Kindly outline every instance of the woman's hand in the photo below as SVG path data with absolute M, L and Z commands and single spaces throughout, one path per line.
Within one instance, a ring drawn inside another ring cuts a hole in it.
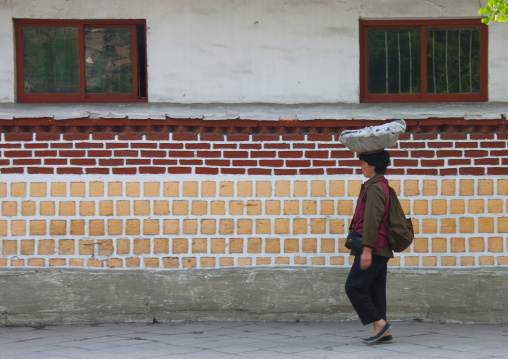
M 365 270 L 369 268 L 372 264 L 372 249 L 368 247 L 364 246 L 364 248 L 360 257 L 360 268 L 363 270 Z

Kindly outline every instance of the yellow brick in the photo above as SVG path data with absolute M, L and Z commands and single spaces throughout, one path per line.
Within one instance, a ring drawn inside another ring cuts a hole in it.
M 46 225 L 46 221 L 44 220 L 31 220 L 30 223 L 30 235 L 46 235 L 47 231 Z
M 508 256 L 498 256 L 497 259 L 498 265 L 508 265 Z
M 250 219 L 239 219 L 237 222 L 237 233 L 240 234 L 251 234 L 253 233 L 252 230 L 253 221 Z
M 201 234 L 216 234 L 216 220 L 214 219 L 202 219 L 201 222 Z
M 163 260 L 163 267 L 166 268 L 179 268 L 179 259 L 176 257 L 164 257 Z
M 108 235 L 119 235 L 123 234 L 123 221 L 118 219 L 110 219 L 112 220 L 108 220 Z
M 507 195 L 508 193 L 508 179 L 499 179 L 497 183 L 497 193 L 500 195 Z
M 52 183 L 50 192 L 52 197 L 66 197 L 67 195 L 66 187 L 66 183 L 62 183 L 58 182 L 59 183 Z
M 441 220 L 441 228 L 440 233 L 456 233 L 456 219 L 454 218 L 444 218 L 442 219 Z
M 278 218 L 276 219 L 275 220 L 275 228 L 274 230 L 276 234 L 289 234 L 290 232 L 290 220 L 285 218 Z
M 272 183 L 268 181 L 258 181 L 260 182 L 256 182 L 256 197 L 271 197 L 272 195 Z
M 2 202 L 2 216 L 16 216 L 17 214 L 17 202 L 5 201 L 7 202 Z
M 243 251 L 244 242 L 242 238 L 231 238 L 229 241 L 229 246 L 228 244 L 230 254 L 237 253 L 243 253 L 244 249 Z
M 494 181 L 491 179 L 481 179 L 479 180 L 478 181 L 478 195 L 482 196 L 489 195 L 493 195 L 494 193 Z
M 234 234 L 235 227 L 234 220 L 230 219 L 220 219 L 219 224 L 219 233 L 222 234 Z
M 123 186 L 121 182 L 110 182 L 112 183 L 108 183 L 108 197 L 119 197 L 123 196 Z
M 17 241 L 13 240 L 3 240 L 2 243 L 2 254 L 5 255 L 16 255 L 17 253 Z
M 7 188 L 6 183 L 0 183 L 0 197 L 6 197 L 7 195 Z
M 324 238 L 322 239 L 321 240 L 321 253 L 335 253 L 335 246 L 336 240 L 333 238 Z
M 311 221 L 311 233 L 314 234 L 325 234 L 326 232 L 326 219 L 322 218 L 312 218 Z
M 179 216 L 180 215 L 188 215 L 189 211 L 189 206 L 188 201 L 180 201 L 176 200 L 178 201 L 173 201 L 172 214 L 175 215 Z
M 130 215 L 131 212 L 130 207 L 130 201 L 122 200 L 120 200 L 116 202 L 116 214 L 120 216 L 126 216 Z
M 478 200 L 469 200 L 468 203 L 469 209 L 468 213 L 474 214 L 483 213 L 485 212 L 485 204 L 484 200 L 480 199 L 476 199 Z
M 211 202 L 211 206 L 210 211 L 211 215 L 224 215 L 225 213 L 225 203 L 224 201 L 220 201 L 216 200 Z
M 183 197 L 198 197 L 198 182 L 183 182 L 183 189 L 182 193 Z
M 492 237 L 488 238 L 488 251 L 491 252 L 504 252 L 503 243 L 503 238 L 501 237 Z
M 24 220 L 15 220 L 11 221 L 11 235 L 16 236 L 22 236 L 26 234 L 26 221 Z
M 45 265 L 45 259 L 39 258 L 29 258 L 28 261 L 28 266 L 33 266 L 44 267 Z
M 237 196 L 240 197 L 252 197 L 253 195 L 252 181 L 241 181 L 239 182 L 238 183 L 238 189 Z
M 474 218 L 461 218 L 459 219 L 460 225 L 460 233 L 474 233 L 475 231 L 475 227 Z
M 63 220 L 51 220 L 50 223 L 50 235 L 66 235 L 67 233 L 67 221 Z
M 113 201 L 109 200 L 102 200 L 104 201 L 99 201 L 99 215 L 102 216 L 113 216 L 114 214 L 114 205 Z
M 191 208 L 191 214 L 197 216 L 206 215 L 208 212 L 208 202 L 206 201 L 192 201 Z
M 408 215 L 411 214 L 411 202 L 412 201 L 408 200 L 399 199 L 401 206 L 403 210 L 404 214 Z
M 485 250 L 485 241 L 483 237 L 475 237 L 469 239 L 469 252 L 484 252 Z
M 422 222 L 422 233 L 437 233 L 437 220 L 435 219 L 423 219 Z
M 200 258 L 200 267 L 205 268 L 212 268 L 216 266 L 216 258 L 214 257 L 204 257 Z
M 183 230 L 182 233 L 185 234 L 197 234 L 197 220 L 193 219 L 184 219 L 183 222 L 183 227 L 182 225 Z
M 103 197 L 105 192 L 104 187 L 104 183 L 102 182 L 91 182 L 89 187 L 90 189 L 90 197 Z
M 206 238 L 196 238 L 192 240 L 192 253 L 207 253 L 208 243 Z
M 25 183 L 11 183 L 11 197 L 26 197 L 27 189 L 27 184 Z
M 302 240 L 302 252 L 305 253 L 317 253 L 317 239 L 315 238 L 305 238 L 303 239 Z
M 160 234 L 160 227 L 159 220 L 155 219 L 147 219 L 143 221 L 143 234 L 146 235 L 156 235 Z
M 179 187 L 179 183 L 177 182 L 165 182 L 163 186 L 163 193 L 164 197 L 179 197 L 180 193 Z
M 437 181 L 435 180 L 423 180 L 423 195 L 426 196 L 435 196 L 438 194 L 437 187 Z
M 0 220 L 0 236 L 7 236 L 8 222 L 4 220 Z
M 323 215 L 334 215 L 335 213 L 334 201 L 332 200 L 322 200 L 320 204 L 320 214 Z
M 432 214 L 434 215 L 438 215 L 447 214 L 448 210 L 448 202 L 447 200 L 443 200 L 440 199 L 436 200 L 432 200 L 431 204 L 432 206 Z
M 51 239 L 46 239 L 44 240 L 40 240 L 38 241 L 37 250 L 38 255 L 50 255 L 55 253 L 55 241 Z
M 164 220 L 163 221 L 163 233 L 166 234 L 178 234 L 180 233 L 180 229 L 179 220 L 175 219 L 166 219 Z
M 419 180 L 405 180 L 404 183 L 404 195 L 407 196 L 416 196 L 420 195 L 419 182 Z
M 437 257 L 432 256 L 430 257 L 423 257 L 423 266 L 436 266 L 437 264 Z
M 127 183 L 126 184 L 126 196 L 129 197 L 140 197 L 140 183 L 134 182 L 129 182 Z
M 290 197 L 291 190 L 291 185 L 289 181 L 276 181 L 275 184 L 275 196 L 278 197 Z
M 308 226 L 307 219 L 305 218 L 295 218 L 297 219 L 293 219 L 292 228 L 292 234 L 307 234 L 308 232 Z
M 30 196 L 33 197 L 46 197 L 47 193 L 47 184 L 45 183 L 31 183 L 30 186 Z
M 359 180 L 352 180 L 348 182 L 348 196 L 351 197 L 358 197 L 358 196 L 360 193 L 361 187 L 363 183 L 363 181 Z
M 338 215 L 345 215 L 350 216 L 354 214 L 353 203 L 353 201 L 347 200 L 341 200 L 337 201 L 337 211 Z
M 344 234 L 344 220 L 340 219 L 330 219 L 330 234 Z
M 85 197 L 86 195 L 86 184 L 82 182 L 72 182 L 70 185 L 70 193 L 71 197 Z
M 494 233 L 494 218 L 479 218 L 478 221 L 478 229 L 479 233 Z
M 415 238 L 414 241 L 414 252 L 417 253 L 428 253 L 429 251 L 428 243 L 428 239 L 426 238 Z
M 501 233 L 508 233 L 508 217 L 498 217 L 498 232 Z
M 317 214 L 317 201 L 313 200 L 304 200 L 302 203 L 302 213 L 306 215 L 310 215 Z
M 90 220 L 89 223 L 89 235 L 92 236 L 103 236 L 105 233 L 105 221 L 103 220 Z
M 314 265 L 325 265 L 326 263 L 325 257 L 312 257 L 311 260 L 311 264 Z
M 74 255 L 75 253 L 75 241 L 72 239 L 62 239 L 58 241 L 58 254 L 63 255 Z
M 446 253 L 447 251 L 447 242 L 446 238 L 432 238 L 432 253 Z
M 326 195 L 326 181 L 311 181 L 311 196 L 314 197 L 325 197 Z
M 134 202 L 134 215 L 137 216 L 148 216 L 151 214 L 150 203 L 149 201 L 141 200 L 137 200 L 135 201 Z
M 444 266 L 456 266 L 457 264 L 457 259 L 456 257 L 444 256 L 442 257 L 441 258 L 441 265 Z
M 280 265 L 289 265 L 290 263 L 290 258 L 288 257 L 276 257 L 275 260 L 275 264 Z
M 413 209 L 412 213 L 415 215 L 427 215 L 428 213 L 428 201 L 426 200 L 415 200 L 413 204 Z
M 284 239 L 284 253 L 298 253 L 299 251 L 299 240 L 295 238 Z
M 335 197 L 344 197 L 345 195 L 345 182 L 342 180 L 331 180 L 329 184 L 329 188 L 330 196 Z
M 138 258 L 126 258 L 125 261 L 125 266 L 130 268 L 135 267 L 140 267 L 140 259 Z
M 343 266 L 345 262 L 344 259 L 344 257 L 330 257 L 330 265 L 337 266 Z
M 267 215 L 280 215 L 281 213 L 281 203 L 280 201 L 272 200 L 267 200 L 265 203 L 265 211 Z
M 149 254 L 150 252 L 150 239 L 134 239 L 133 248 L 133 253 L 136 254 Z
M 234 258 L 219 258 L 219 264 L 221 267 L 228 266 L 234 266 Z
M 223 238 L 212 238 L 211 241 L 211 253 L 214 254 L 225 254 L 225 239 Z
M 493 266 L 495 262 L 494 257 L 492 256 L 480 256 L 479 259 L 479 264 L 482 266 Z
M 271 229 L 271 220 L 269 219 L 257 219 L 255 220 L 256 228 L 256 234 L 271 234 L 272 230 Z
M 244 205 L 243 201 L 231 201 L 229 204 L 229 214 L 232 215 L 239 215 L 243 216 L 244 214 Z
M 465 238 L 451 238 L 451 244 L 450 248 L 452 253 L 461 253 L 465 252 Z
M 154 254 L 169 254 L 169 239 L 165 238 L 155 238 L 154 241 L 154 251 L 153 249 Z
M 234 182 L 226 181 L 228 182 L 221 182 L 220 187 L 220 196 L 223 197 L 234 197 Z
M 17 259 L 13 258 L 12 260 L 11 258 L 11 266 L 21 266 L 19 267 L 25 266 L 25 260 L 23 259 Z
M 143 192 L 145 197 L 159 197 L 160 195 L 160 183 L 156 182 L 148 182 L 143 184 Z
M 36 215 L 36 203 L 33 201 L 23 201 L 21 205 L 22 205 L 22 207 L 21 212 L 22 216 L 32 216 Z
M 140 220 L 136 219 L 127 219 L 126 222 L 125 234 L 128 235 L 139 235 L 140 233 Z
M 307 181 L 295 181 L 294 183 L 293 196 L 296 197 L 307 197 L 308 195 L 308 185 Z
M 93 259 L 88 259 L 87 262 L 87 266 L 90 267 L 104 267 L 104 261 L 101 261 Z
M 307 263 L 307 258 L 305 257 L 295 257 L 294 260 L 294 264 L 297 265 L 306 265 Z
M 465 200 L 457 199 L 459 200 L 451 200 L 450 203 L 450 213 L 453 214 L 464 214 L 465 212 Z
M 23 255 L 31 255 L 35 254 L 35 241 L 26 239 L 21 241 L 20 252 Z M 4 247 L 5 249 L 6 242 L 14 242 L 10 245 L 14 245 L 14 247 L 7 250 L 10 251 L 14 250 L 13 253 L 3 253 L 4 255 L 7 254 L 16 254 L 16 241 L 4 241 Z
M 205 181 L 202 183 L 201 190 L 201 196 L 204 197 L 215 197 L 216 195 L 216 182 L 212 181 Z
M 475 194 L 475 185 L 474 180 L 460 180 L 460 185 L 459 194 L 462 196 L 471 196 Z
M 71 220 L 71 235 L 84 235 L 85 233 L 85 221 L 83 220 Z
M 118 255 L 125 254 L 130 254 L 131 244 L 131 243 L 130 239 L 124 239 L 117 239 L 116 244 L 116 254 L 120 254 Z
M 112 255 L 114 251 L 113 242 L 110 238 L 106 240 L 101 240 L 97 241 L 97 251 L 99 256 L 110 256 Z
M 95 216 L 95 202 L 93 201 L 84 201 L 79 203 L 79 212 L 80 216 Z
M 265 240 L 265 253 L 280 253 L 281 251 L 281 246 L 280 239 L 278 238 L 269 238 Z
M 262 213 L 262 201 L 252 200 L 251 201 L 247 201 L 246 208 L 247 206 L 247 215 L 261 215 Z
M 456 180 L 443 180 L 441 184 L 441 194 L 447 196 L 455 196 L 456 194 Z
M 299 201 L 289 200 L 291 201 L 284 201 L 284 214 L 287 215 L 296 215 L 300 214 L 299 209 Z
M 501 199 L 489 199 L 488 202 L 488 213 L 493 213 L 498 214 L 503 213 L 503 205 L 504 201 Z
M 123 267 L 123 263 L 122 259 L 118 258 L 109 258 L 106 262 L 106 266 L 109 268 L 121 268 Z
M 261 253 L 262 251 L 262 239 L 260 238 L 249 238 L 247 244 L 247 252 L 250 253 Z
M 401 181 L 399 180 L 391 180 L 390 178 L 390 185 L 395 191 L 398 196 L 402 195 L 401 194 Z

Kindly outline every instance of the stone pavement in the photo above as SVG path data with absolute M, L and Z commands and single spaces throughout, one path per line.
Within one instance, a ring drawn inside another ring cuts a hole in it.
M 21 327 L 0 327 L 0 358 L 18 359 L 101 358 L 180 358 L 205 359 L 256 358 L 262 359 L 343 358 L 353 359 L 370 358 L 392 358 L 409 359 L 434 358 L 463 359 L 508 358 L 508 325 L 493 325 L 444 324 L 412 321 L 392 322 L 394 343 L 369 346 L 362 343 L 359 339 L 370 334 L 371 326 L 363 327 L 358 321 L 350 322 L 236 322 L 145 323 L 51 326 L 39 328 Z

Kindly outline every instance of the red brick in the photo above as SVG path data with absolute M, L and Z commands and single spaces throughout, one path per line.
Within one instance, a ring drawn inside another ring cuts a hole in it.
M 481 142 L 480 145 L 481 148 L 506 148 L 507 144 L 506 142 L 496 141 L 494 142 Z
M 191 150 L 196 149 L 210 149 L 211 147 L 212 146 L 208 143 L 188 143 L 186 144 L 185 145 L 185 149 Z
M 482 140 L 493 140 L 495 139 L 495 135 L 493 134 L 477 134 L 473 133 L 469 135 L 471 140 L 477 140 L 475 141 Z
M 196 157 L 203 158 L 220 158 L 222 157 L 222 153 L 219 151 L 197 151 L 196 153 Z
M 316 148 L 316 144 L 311 143 L 305 144 L 307 143 L 293 143 L 292 145 L 293 149 L 314 149 Z
M 467 134 L 455 133 L 441 133 L 440 135 L 440 139 L 445 140 L 467 140 Z
M 408 175 L 436 175 L 438 174 L 438 170 L 436 169 L 415 169 L 409 168 L 405 170 Z
M 476 166 L 474 167 L 463 167 L 459 168 L 459 174 L 462 175 L 484 175 L 486 172 L 485 167 L 480 167 Z
M 0 159 L 0 166 L 9 166 L 11 164 L 11 160 L 4 159 Z
M 159 149 L 175 149 L 173 150 L 183 149 L 184 147 L 185 146 L 181 143 L 159 143 Z
M 22 148 L 22 145 L 20 144 L 0 144 L 0 148 L 9 149 L 18 149 Z M 28 148 L 26 145 L 23 147 Z
M 393 161 L 393 166 L 398 167 L 417 167 L 419 163 L 418 160 L 402 159 L 397 159 Z
M 345 151 L 331 151 L 330 158 L 352 158 L 356 157 L 354 152 L 352 152 L 348 150 L 343 150 Z
M 179 160 L 179 162 L 180 165 L 189 166 L 194 166 L 199 165 L 197 166 L 203 165 L 203 160 L 196 159 L 188 160 L 183 159 Z
M 89 140 L 90 138 L 90 134 L 63 134 L 63 140 L 68 141 L 80 141 Z
M 28 167 L 27 169 L 27 173 L 30 174 L 53 174 L 54 172 L 54 168 L 42 167 Z
M 4 157 L 13 157 L 11 158 L 20 157 L 32 157 L 33 152 L 32 151 L 24 150 L 20 150 L 16 151 L 4 151 Z
M 458 169 L 454 168 L 448 168 L 444 169 L 439 169 L 439 175 L 442 176 L 447 176 L 451 175 L 455 176 L 458 175 Z
M 312 162 L 312 166 L 323 167 L 333 167 L 337 166 L 337 161 L 333 160 L 313 160 Z
M 106 143 L 106 148 L 109 149 L 127 148 L 129 148 L 129 143 L 122 142 L 122 143 L 115 142 L 113 143 Z
M 444 162 L 446 161 L 442 160 L 422 160 L 420 165 L 423 167 L 443 167 L 445 163 Z
M 0 173 L 5 174 L 22 174 L 24 173 L 24 169 L 23 167 L 19 168 L 11 167 L 9 168 L 0 168 Z
M 168 168 L 168 173 L 173 174 L 188 174 L 192 173 L 192 168 L 188 167 L 172 167 Z
M 169 139 L 169 133 L 147 133 L 149 134 L 145 134 L 145 139 L 148 141 L 168 141 Z
M 247 170 L 247 174 L 252 175 L 271 175 L 272 173 L 272 169 L 254 168 L 250 168 Z
M 274 174 L 277 175 L 297 175 L 298 173 L 299 172 L 295 169 L 274 169 Z
M 478 148 L 478 143 L 476 142 L 455 142 L 455 148 Z
M 14 159 L 13 161 L 13 165 L 21 165 L 19 166 L 28 165 L 39 165 L 42 163 L 41 159 Z
M 133 167 L 128 168 L 126 167 L 121 167 L 117 168 L 112 168 L 113 174 L 137 174 L 137 168 Z
M 90 148 L 104 148 L 103 143 L 75 143 L 75 148 L 79 148 L 83 149 Z
M 225 136 L 220 134 L 215 134 L 212 133 L 208 134 L 200 134 L 200 140 L 203 141 L 225 141 Z
M 437 140 L 438 138 L 438 134 L 436 133 L 416 133 L 414 134 L 413 135 L 413 140 Z
M 85 168 L 85 173 L 88 174 L 102 174 L 107 175 L 105 174 L 110 174 L 110 170 L 109 168 L 105 168 L 93 167 L 91 168 Z
M 125 133 L 121 134 L 118 134 L 118 140 L 121 141 L 142 141 L 143 139 L 143 134 Z
M 139 151 L 131 150 L 115 150 L 113 153 L 113 157 L 138 157 L 139 155 Z
M 68 161 L 67 159 L 61 159 L 55 158 L 57 159 L 45 159 L 44 161 L 44 165 L 55 165 L 62 166 L 67 165 Z
M 325 172 L 329 175 L 345 175 L 345 174 L 349 175 L 354 174 L 354 170 L 353 169 L 337 168 L 328 168 Z
M 474 161 L 474 165 L 487 166 L 491 166 L 491 165 L 495 166 L 499 166 L 500 159 L 498 158 L 485 158 L 483 159 L 475 159 Z M 503 159 L 503 165 L 508 165 L 508 159 Z
M 166 168 L 164 167 L 140 167 L 139 169 L 139 173 L 142 174 L 162 174 L 166 173 Z
M 196 141 L 198 140 L 198 136 L 197 134 L 189 133 L 173 133 L 172 136 L 172 140 L 175 141 Z
M 50 148 L 55 149 L 72 149 L 73 147 L 73 143 L 51 143 L 50 146 Z
M 283 167 L 284 165 L 284 160 L 260 160 L 259 162 L 259 166 L 264 167 Z
M 70 165 L 85 166 L 95 166 L 96 164 L 96 160 L 94 159 L 85 158 L 83 159 L 71 159 L 70 161 Z
M 448 165 L 453 166 L 470 166 L 471 164 L 471 159 L 463 158 L 459 159 L 449 159 L 448 161 Z
M 426 143 L 424 142 L 399 142 L 399 148 L 404 149 L 411 149 L 426 148 Z
M 246 173 L 246 169 L 245 168 L 241 168 L 235 167 L 237 168 L 221 168 L 220 172 L 222 173 L 220 174 L 229 174 L 242 175 Z
M 123 166 L 125 161 L 123 160 L 125 159 L 108 158 L 110 159 L 99 159 L 99 166 Z
M 253 149 L 258 150 L 262 149 L 262 145 L 260 144 L 240 144 L 239 147 L 241 149 Z
M 33 134 L 31 133 L 14 134 L 10 134 L 6 133 L 4 136 L 5 141 L 12 142 L 26 142 L 33 141 Z
M 258 164 L 257 160 L 233 160 L 232 162 L 232 166 L 239 167 L 244 167 L 257 166 Z
M 463 157 L 463 151 L 459 150 L 440 150 L 436 151 L 436 157 L 440 158 L 447 157 Z
M 111 133 L 92 133 L 92 140 L 107 141 L 114 141 L 116 137 L 116 135 Z
M 49 148 L 49 145 L 46 143 L 25 143 L 24 146 L 25 149 L 45 149 Z
M 361 164 L 360 160 L 339 160 L 338 163 L 339 166 L 342 167 L 360 167 L 361 165 Z
M 224 144 L 220 143 L 222 144 L 213 144 L 213 148 L 216 149 L 237 149 L 238 147 L 238 145 L 236 144 Z
M 310 141 L 315 142 L 313 141 L 319 142 L 317 141 L 324 142 L 328 142 L 333 141 L 333 135 L 315 134 L 309 134 L 308 137 L 308 141 Z
M 35 136 L 35 140 L 38 141 L 59 141 L 61 138 L 61 134 L 57 133 L 36 133 Z
M 163 158 L 167 157 L 167 155 L 166 151 L 151 151 L 145 150 L 147 151 L 141 151 L 141 157 L 152 157 Z
M 231 164 L 231 160 L 224 160 L 221 159 L 217 160 L 205 160 L 205 165 L 210 166 L 230 166 Z
M 195 173 L 198 174 L 206 174 L 215 175 L 219 173 L 219 169 L 218 168 L 210 167 L 198 167 L 195 169 Z
M 72 167 L 63 167 L 61 168 L 57 168 L 57 174 L 83 174 L 83 170 L 82 168 Z
M 249 156 L 249 152 L 245 151 L 224 151 L 223 157 L 226 158 L 248 158 Z
M 226 140 L 229 141 L 234 142 L 238 142 L 249 141 L 250 139 L 250 135 L 227 135 Z
M 277 155 L 278 155 L 278 158 L 302 158 L 303 156 L 303 151 L 279 151 Z
M 126 165 L 131 166 L 150 165 L 151 163 L 151 159 L 126 159 L 125 161 Z
M 465 153 L 465 157 L 484 157 L 488 156 L 488 151 L 480 150 L 466 150 Z
M 508 150 L 491 150 L 490 153 L 491 157 L 507 157 L 508 155 Z
M 291 147 L 289 144 L 285 143 L 275 144 L 271 143 L 267 143 L 263 145 L 264 149 L 290 149 Z
M 140 142 L 142 143 L 136 142 L 132 142 L 129 146 L 133 149 L 156 149 L 158 148 L 158 144 L 156 143 L 150 143 Z
M 190 151 L 169 151 L 168 156 L 171 157 L 176 157 L 191 158 L 195 157 L 195 156 L 194 152 Z
M 487 174 L 490 175 L 508 175 L 508 167 L 491 167 L 487 169 Z
M 451 148 L 454 146 L 454 142 L 439 142 L 432 141 L 428 142 L 428 147 L 431 148 Z
M 324 169 L 322 168 L 311 168 L 307 169 L 300 169 L 299 172 L 300 175 L 320 175 L 324 174 Z
M 295 134 L 287 135 L 289 134 L 281 136 L 283 137 L 280 139 L 285 142 L 303 141 L 305 140 L 305 135 Z
M 153 165 L 161 166 L 159 165 L 168 166 L 174 166 L 178 164 L 178 162 L 177 160 L 169 159 L 153 159 Z
M 252 141 L 255 142 L 261 142 L 274 141 L 278 141 L 280 140 L 280 136 L 278 135 L 269 135 L 255 134 L 253 135 L 252 136 Z
M 80 150 L 62 150 L 60 151 L 59 152 L 59 157 L 85 157 L 86 155 L 86 151 Z M 97 152 L 102 152 L 100 151 L 96 151 Z M 94 151 L 90 151 L 90 152 L 94 152 Z
M 310 167 L 311 163 L 309 160 L 286 160 L 286 167 Z
M 253 158 L 275 158 L 277 154 L 275 151 L 253 151 L 250 153 L 250 157 Z
M 58 151 L 54 150 L 47 150 L 45 151 L 34 151 L 34 157 L 55 157 L 58 155 Z
M 411 151 L 411 156 L 409 157 L 416 158 L 434 158 L 435 156 L 435 151 L 425 150 L 420 151 L 416 150 L 417 151 Z
M 343 149 L 344 147 L 345 146 L 339 143 L 319 143 L 318 145 L 317 143 L 317 148 L 320 149 Z
M 321 158 L 319 159 L 329 158 L 329 152 L 327 151 L 306 151 L 305 154 L 305 158 Z

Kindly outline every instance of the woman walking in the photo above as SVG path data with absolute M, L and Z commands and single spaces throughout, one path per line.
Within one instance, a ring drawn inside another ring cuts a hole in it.
M 394 257 L 388 241 L 388 230 L 385 224 L 389 222 L 388 202 L 389 198 L 388 181 L 383 177 L 390 162 L 390 154 L 383 150 L 375 153 L 360 153 L 361 167 L 363 175 L 369 179 L 362 186 L 355 210 L 351 227 L 352 231 L 362 233 L 363 250 L 359 252 L 350 252 L 355 258 L 345 285 L 346 292 L 363 325 L 373 324 L 373 331 L 370 337 L 362 340 L 365 344 L 388 343 L 394 340 L 390 334 L 391 325 L 386 318 L 386 287 L 387 267 L 388 259 Z

